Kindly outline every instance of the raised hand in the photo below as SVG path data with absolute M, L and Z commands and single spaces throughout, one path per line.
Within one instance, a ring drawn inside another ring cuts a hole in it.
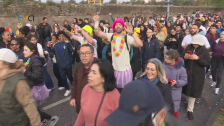
M 99 16 L 97 16 L 94 12 L 93 20 L 94 22 L 99 21 Z
M 130 34 L 134 33 L 133 32 L 133 26 L 126 22 L 125 24 L 126 28 L 125 26 L 125 31 Z

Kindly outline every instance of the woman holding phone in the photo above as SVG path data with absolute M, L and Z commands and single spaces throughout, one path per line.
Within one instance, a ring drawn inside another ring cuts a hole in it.
M 205 44 L 201 35 L 195 35 L 192 37 L 192 41 L 191 44 L 188 45 L 184 51 L 185 67 L 187 72 L 188 78 L 188 83 L 187 85 L 183 87 L 183 94 L 187 96 L 188 105 L 187 110 L 189 112 L 187 112 L 189 120 L 193 120 L 193 112 L 195 100 L 200 97 L 203 89 L 204 83 L 205 77 L 204 79 L 205 71 L 205 67 L 209 66 L 210 62 L 210 58 L 208 50 L 204 47 Z

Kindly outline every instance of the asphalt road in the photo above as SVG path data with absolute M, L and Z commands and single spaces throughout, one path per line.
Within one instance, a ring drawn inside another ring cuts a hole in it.
M 189 121 L 187 117 L 187 113 L 186 108 L 187 103 L 185 102 L 181 102 L 181 106 L 179 112 L 179 119 L 181 120 L 190 126 L 202 126 L 206 125 L 211 126 L 214 121 L 214 116 L 216 116 L 220 113 L 218 111 L 214 113 L 213 112 L 218 105 L 220 106 L 219 103 L 224 100 L 224 85 L 223 83 L 221 84 L 220 93 L 219 95 L 215 95 L 214 92 L 214 88 L 211 88 L 210 85 L 212 83 L 211 79 L 206 78 L 203 90 L 202 97 L 196 100 L 194 112 L 194 119 L 193 121 Z M 57 85 L 57 80 L 54 75 L 53 72 L 53 67 L 48 66 L 48 71 L 54 83 L 55 87 L 55 89 L 50 92 L 50 95 L 48 99 L 40 106 L 42 110 L 50 114 L 51 115 L 56 115 L 60 118 L 59 119 L 58 123 L 54 126 L 73 126 L 75 122 L 77 117 L 77 113 L 75 111 L 75 107 L 71 107 L 69 104 L 70 96 L 68 97 L 64 97 L 64 94 L 65 90 L 59 91 Z M 213 116 L 213 120 L 211 122 L 211 115 Z M 206 124 L 209 119 L 210 119 L 209 124 Z M 222 81 L 223 79 L 224 81 L 224 75 L 223 77 Z

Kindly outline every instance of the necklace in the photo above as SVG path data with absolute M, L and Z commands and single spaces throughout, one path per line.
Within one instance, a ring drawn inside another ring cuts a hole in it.
M 28 58 L 27 62 L 25 64 L 25 70 L 27 67 L 30 63 L 30 58 Z
M 117 35 L 116 32 L 113 36 L 113 39 L 111 43 L 112 43 L 113 53 L 115 56 L 116 57 L 118 57 L 121 53 L 122 52 L 125 40 L 125 35 L 127 34 L 123 33 L 121 38 L 121 42 L 119 46 L 119 48 L 118 52 L 115 46 L 116 44 Z
M 88 40 L 87 43 L 84 38 L 82 44 L 82 45 L 87 44 L 89 44 Z

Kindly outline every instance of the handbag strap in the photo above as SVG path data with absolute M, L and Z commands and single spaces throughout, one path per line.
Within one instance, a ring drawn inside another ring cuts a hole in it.
M 106 92 L 104 92 L 104 93 L 99 106 L 95 119 L 95 123 L 94 126 L 96 126 L 97 120 L 98 115 L 103 102 Z

